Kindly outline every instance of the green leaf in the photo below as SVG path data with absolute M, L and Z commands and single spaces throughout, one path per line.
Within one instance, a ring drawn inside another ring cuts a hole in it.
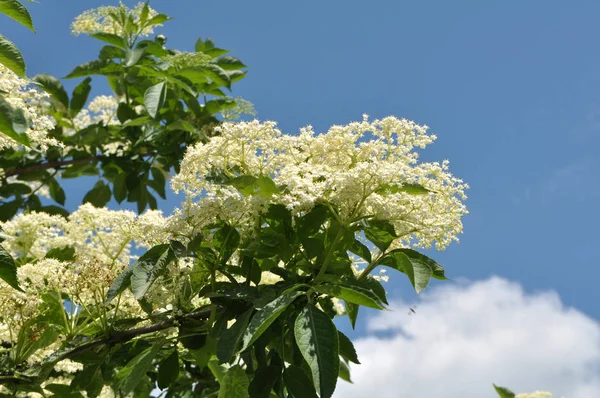
M 383 252 L 386 250 L 397 237 L 394 226 L 387 221 L 379 220 L 370 220 L 368 223 L 368 227 L 366 227 L 364 231 L 367 238 L 368 239 Z
M 345 302 L 344 305 L 345 303 L 346 312 L 348 316 L 352 327 L 354 330 L 359 310 L 359 306 L 349 302 Z
M 218 65 L 211 64 L 207 64 L 202 67 L 206 73 L 207 76 L 214 82 L 220 85 L 225 87 L 230 88 L 230 82 L 231 84 L 230 78 L 227 72 Z
M 353 253 L 359 256 L 369 263 L 371 262 L 371 253 L 368 247 L 358 240 L 354 240 L 349 250 Z
M 250 318 L 254 309 L 250 309 L 237 317 L 236 322 L 228 329 L 222 332 L 218 340 L 216 353 L 220 363 L 229 362 L 231 358 L 236 352 L 237 349 L 248 326 Z
M 494 387 L 496 391 L 501 398 L 515 398 L 515 393 L 514 393 L 510 390 L 504 387 L 500 387 L 493 384 Z
M 111 192 L 109 187 L 100 179 L 94 186 L 94 188 L 87 193 L 84 197 L 82 203 L 90 203 L 96 207 L 104 207 L 110 200 L 111 196 Z
M 239 365 L 235 365 L 227 370 L 224 376 L 220 386 L 218 398 L 248 398 L 249 396 L 248 392 L 249 381 L 244 370 Z
M 306 293 L 299 291 L 288 291 L 266 305 L 255 313 L 243 337 L 243 346 L 241 351 L 245 350 L 261 336 L 266 330 L 289 305 L 298 297 Z
M 225 70 L 235 70 L 247 67 L 246 65 L 242 63 L 239 59 L 231 56 L 221 56 L 212 61 L 214 63 L 220 67 Z
M 90 36 L 97 39 L 116 46 L 123 49 L 127 49 L 129 48 L 125 40 L 119 36 L 114 34 L 108 33 L 104 33 L 100 32 L 98 33 L 90 34 Z
M 159 389 L 164 389 L 168 387 L 178 378 L 180 369 L 179 364 L 178 350 L 176 348 L 159 366 L 158 378 L 157 379 Z
M 222 263 L 226 263 L 236 250 L 238 248 L 240 241 L 240 236 L 238 231 L 233 227 L 227 224 L 226 223 L 223 227 L 216 231 L 213 237 L 213 244 L 218 251 L 220 255 L 220 259 Z
M 171 18 L 164 14 L 159 14 L 148 20 L 147 25 L 148 26 L 156 25 L 161 24 L 171 19 Z
M 166 199 L 165 185 L 166 185 L 165 173 L 160 169 L 156 167 L 152 167 L 151 172 L 154 183 L 152 185 L 148 184 L 160 195 L 161 198 Z
M 395 249 L 389 253 L 380 260 L 380 264 L 390 267 L 406 274 L 411 282 L 417 293 L 420 293 L 428 284 L 434 272 L 432 262 L 441 268 L 437 263 L 425 256 L 411 249 Z M 443 275 L 443 267 L 440 274 L 445 278 Z M 437 271 L 439 275 L 441 271 Z M 441 279 L 441 275 L 437 277 Z
M 150 370 L 153 361 L 162 346 L 162 343 L 156 343 L 131 359 L 115 376 L 118 388 L 122 396 L 126 396 L 132 392 L 133 392 L 136 387 L 146 376 L 146 372 Z
M 356 364 L 360 364 L 357 355 L 356 351 L 353 344 L 349 338 L 344 334 L 338 330 L 339 349 L 339 353 L 341 357 L 348 361 L 352 362 Z
M 313 382 L 303 369 L 294 365 L 290 365 L 285 370 L 283 374 L 283 380 L 288 393 L 293 398 L 318 398 L 315 388 L 313 386 Z
M 120 203 L 127 197 L 127 187 L 126 183 L 127 173 L 119 173 L 113 181 L 113 194 L 117 202 Z
M 131 286 L 134 297 L 138 300 L 142 299 L 157 278 L 166 272 L 166 267 L 175 257 L 171 249 L 169 244 L 162 244 L 151 249 L 136 262 L 131 279 Z
M 428 265 L 432 270 L 434 278 L 441 280 L 445 280 L 449 279 L 445 275 L 444 268 L 434 260 L 430 258 L 423 254 L 411 249 L 397 249 L 397 251 L 404 253 L 413 263 L 416 262 Z
M 130 265 L 124 270 L 119 275 L 112 283 L 107 293 L 107 297 L 104 304 L 107 304 L 124 291 L 131 283 L 131 278 L 134 269 L 137 263 L 137 262 L 131 265 Z M 152 248 L 146 253 L 138 259 L 138 262 L 143 260 L 145 256 L 155 248 Z
M 3 246 L 0 246 L 0 279 L 4 280 L 5 282 L 16 290 L 23 291 L 20 287 L 18 283 L 17 272 L 17 268 L 15 263 L 11 255 L 5 250 Z
M 69 106 L 69 114 L 72 118 L 76 117 L 84 106 L 87 101 L 89 95 L 91 91 L 91 84 L 90 86 L 91 78 L 87 77 L 74 88 Z
M 313 287 L 314 291 L 342 299 L 347 302 L 376 309 L 382 309 L 384 308 L 377 295 L 367 287 L 359 285 L 358 283 L 353 284 L 347 283 L 326 283 Z
M 2 35 L 0 35 L 0 64 L 2 64 L 19 76 L 25 78 L 26 76 L 26 67 L 25 62 L 21 53 L 18 49 L 15 44 Z
M 156 118 L 166 99 L 166 93 L 167 91 L 165 82 L 161 82 L 148 88 L 144 94 L 144 104 L 148 112 L 151 117 Z
M 25 133 L 28 127 L 28 123 L 22 110 L 20 109 L 15 109 L 6 101 L 2 95 L 0 95 L 0 132 L 3 133 L 17 142 L 27 147 L 30 147 L 28 136 Z M 0 64 L 2 61 L 0 58 Z
M 337 381 L 339 370 L 339 344 L 337 331 L 334 324 L 328 316 L 313 305 L 309 303 L 300 313 L 296 319 L 294 328 L 294 332 L 297 345 L 302 355 L 310 367 L 312 374 L 315 388 L 321 398 L 330 398 L 334 392 Z
M 244 175 L 242 176 L 236 177 L 228 180 L 224 182 L 225 185 L 229 185 L 234 187 L 239 190 L 242 195 L 247 196 L 252 195 L 256 189 L 258 180 L 256 177 L 248 175 Z
M 74 248 L 68 246 L 61 248 L 54 248 L 50 250 L 46 253 L 45 258 L 51 258 L 56 259 L 60 261 L 72 261 L 76 258 L 74 256 L 75 252 Z
M 122 71 L 122 66 L 115 63 L 110 60 L 95 60 L 90 62 L 82 64 L 78 66 L 69 73 L 65 78 L 69 79 L 71 78 L 86 77 L 92 75 L 109 75 L 117 73 Z
M 63 205 L 64 207 L 66 197 L 63 189 L 58 182 L 54 179 L 53 179 L 49 181 L 49 190 L 51 198 L 61 205 Z
M 389 185 L 385 184 L 375 192 L 382 194 L 388 193 L 397 193 L 404 192 L 411 195 L 425 195 L 432 191 L 418 184 L 404 184 L 401 186 L 393 185 Z
M 30 186 L 18 182 L 16 183 L 11 183 L 5 184 L 0 186 L 0 196 L 7 198 L 11 196 L 24 195 L 31 193 L 32 190 Z
M 30 14 L 26 7 L 16 0 L 2 0 L 0 3 L 0 13 L 4 14 L 9 17 L 28 28 L 32 31 L 35 32 L 32 19 Z
M 8 202 L 1 205 L 0 206 L 0 221 L 4 222 L 7 221 L 15 215 L 18 211 L 22 202 L 19 200 L 13 200 L 15 201 Z
M 281 379 L 283 368 L 283 362 L 278 353 L 274 350 L 269 350 L 269 356 L 270 360 L 267 367 L 266 362 L 259 361 L 259 365 L 249 386 L 249 393 L 251 398 L 270 398 L 272 395 L 274 386 Z M 264 348 L 257 348 L 257 350 L 261 350 Z
M 339 370 L 338 377 L 343 380 L 347 382 L 352 383 L 349 366 L 343 361 L 340 361 L 340 365 Z
M 125 63 L 125 67 L 130 67 L 136 64 L 141 58 L 145 52 L 145 48 L 136 48 L 138 49 L 131 50 L 127 49 L 127 54 Z
M 68 95 L 59 79 L 53 76 L 46 74 L 38 74 L 31 79 L 35 82 L 58 103 L 63 105 L 65 109 L 69 107 L 69 102 Z
M 279 194 L 280 190 L 279 189 L 274 182 L 269 176 L 259 175 L 257 182 L 257 193 L 263 197 L 268 198 L 275 194 Z

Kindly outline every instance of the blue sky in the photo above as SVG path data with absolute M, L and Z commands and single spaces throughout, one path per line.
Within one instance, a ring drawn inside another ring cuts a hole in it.
M 363 112 L 375 117 L 394 115 L 429 125 L 439 140 L 422 154 L 424 160 L 450 159 L 451 170 L 470 184 L 468 207 L 471 214 L 464 219 L 465 229 L 460 244 L 449 247 L 445 253 L 429 253 L 447 268 L 447 274 L 459 281 L 486 279 L 493 275 L 519 282 L 528 293 L 555 290 L 565 305 L 574 307 L 596 320 L 600 319 L 600 291 L 597 287 L 600 276 L 600 210 L 600 158 L 597 153 L 600 142 L 600 3 L 596 1 L 505 1 L 329 1 L 323 2 L 154 0 L 153 7 L 175 18 L 162 29 L 172 47 L 191 50 L 197 37 L 212 37 L 218 46 L 229 49 L 249 66 L 248 78 L 235 85 L 233 94 L 254 102 L 259 118 L 278 121 L 280 128 L 291 134 L 309 123 L 322 132 L 332 125 L 361 119 Z M 35 35 L 16 24 L 1 20 L 1 32 L 18 44 L 28 63 L 28 74 L 48 73 L 64 77 L 75 65 L 95 59 L 100 44 L 90 38 L 70 36 L 69 22 L 83 10 L 101 5 L 109 1 L 44 0 L 28 4 L 38 31 Z M 408 302 L 416 298 L 405 278 L 398 275 L 386 286 L 392 297 Z M 96 94 L 107 92 L 103 82 L 95 79 Z M 81 195 L 72 193 L 70 206 L 75 206 Z M 162 207 L 167 213 L 177 200 L 170 200 Z

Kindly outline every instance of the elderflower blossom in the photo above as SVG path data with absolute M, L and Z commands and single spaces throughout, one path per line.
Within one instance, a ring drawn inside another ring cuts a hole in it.
M 117 118 L 117 110 L 119 103 L 117 98 L 113 96 L 100 95 L 94 98 L 89 104 L 87 108 L 80 111 L 78 115 L 74 119 L 74 126 L 77 131 L 93 124 L 101 123 L 105 126 L 121 124 Z
M 46 114 L 40 105 L 48 100 L 49 96 L 48 94 L 30 87 L 28 81 L 21 78 L 0 63 L 0 92 L 11 107 L 22 110 L 25 117 L 29 123 L 25 133 L 31 143 L 32 147 L 44 150 L 49 146 L 58 145 L 56 140 L 48 137 L 48 131 L 54 129 L 55 123 L 54 119 Z M 19 149 L 21 145 L 6 135 L 0 133 L 0 150 L 8 148 Z
M 182 162 L 180 172 L 172 181 L 173 190 L 186 192 L 187 200 L 168 222 L 191 233 L 216 220 L 223 220 L 236 226 L 243 232 L 252 230 L 256 216 L 270 204 L 283 204 L 295 215 L 303 214 L 319 203 L 325 201 L 337 208 L 343 222 L 351 223 L 367 217 L 390 221 L 400 238 L 394 243 L 394 247 L 428 248 L 434 245 L 439 250 L 443 250 L 462 233 L 462 216 L 468 213 L 463 203 L 468 185 L 450 174 L 448 161 L 419 163 L 416 148 L 424 148 L 435 140 L 436 136 L 427 134 L 427 128 L 410 121 L 393 117 L 370 121 L 365 115 L 364 121 L 331 127 L 327 133 L 316 135 L 311 127 L 303 128 L 298 135 L 283 135 L 273 122 L 257 122 L 226 123 L 215 128 L 219 134 L 207 143 L 201 143 L 189 148 Z M 240 176 L 269 176 L 281 190 L 270 197 L 263 195 L 242 195 L 236 188 L 218 183 L 206 176 L 223 175 L 229 178 Z M 414 194 L 409 188 L 419 186 L 425 188 Z
M 144 3 L 140 2 L 132 9 L 128 9 L 121 1 L 119 6 L 104 6 L 88 10 L 77 16 L 71 25 L 71 30 L 73 35 L 77 36 L 81 34 L 109 33 L 121 36 L 125 33 L 123 26 L 112 18 L 111 14 L 119 15 L 122 11 L 133 17 L 134 23 L 139 24 Z M 157 25 L 145 27 L 140 33 L 140 37 L 145 37 L 154 33 L 154 26 L 162 26 L 158 23 Z M 149 7 L 148 20 L 158 15 L 158 12 Z
M 548 392 L 538 391 L 531 393 L 521 393 L 516 395 L 515 398 L 552 398 L 552 394 Z

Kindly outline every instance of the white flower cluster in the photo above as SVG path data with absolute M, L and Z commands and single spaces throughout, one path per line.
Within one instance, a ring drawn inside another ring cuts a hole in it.
M 0 223 L 3 233 L 2 246 L 19 259 L 28 259 L 27 263 L 18 268 L 18 280 L 25 293 L 17 291 L 0 280 L 0 340 L 12 341 L 25 321 L 38 313 L 44 292 L 61 292 L 67 294 L 73 306 L 89 307 L 99 305 L 103 302 L 109 287 L 115 278 L 132 262 L 137 258 L 132 252 L 132 245 L 148 247 L 167 241 L 169 236 L 162 228 L 166 222 L 159 211 L 149 211 L 139 216 L 129 211 L 113 211 L 84 204 L 66 220 L 62 217 L 35 212 L 18 215 L 8 222 Z M 119 311 L 121 316 L 139 314 L 139 305 L 128 292 L 121 297 Z M 64 261 L 45 257 L 51 249 L 74 248 L 74 261 Z
M 124 11 L 133 17 L 133 20 L 136 24 L 140 22 L 140 18 L 144 4 L 143 2 L 138 3 L 133 9 L 128 9 L 121 1 L 119 6 L 104 6 L 88 10 L 77 16 L 71 25 L 71 30 L 73 35 L 77 36 L 81 34 L 109 33 L 121 36 L 125 33 L 121 24 L 116 21 L 110 14 L 117 15 Z M 152 25 L 143 29 L 140 34 L 142 37 L 151 35 L 154 31 Z M 148 20 L 159 14 L 158 12 L 149 7 Z
M 49 146 L 58 144 L 56 140 L 48 137 L 48 132 L 54 128 L 55 122 L 53 118 L 47 115 L 43 109 L 42 104 L 48 101 L 49 95 L 34 88 L 32 88 L 27 80 L 21 78 L 0 63 L 0 93 L 2 93 L 4 98 L 13 108 L 22 110 L 29 124 L 26 134 L 32 146 L 36 148 L 44 150 Z M 8 148 L 20 148 L 21 144 L 18 143 L 4 134 L 0 134 L 0 150 Z
M 463 203 L 468 185 L 448 172 L 448 162 L 436 163 L 419 163 L 415 148 L 423 148 L 434 141 L 436 136 L 427 134 L 427 128 L 410 121 L 393 117 L 370 121 L 365 117 L 362 122 L 351 123 L 345 126 L 333 126 L 327 133 L 316 135 L 311 127 L 303 128 L 298 135 L 283 135 L 273 122 L 257 122 L 226 123 L 216 128 L 219 134 L 207 143 L 201 143 L 189 149 L 181 164 L 180 173 L 173 178 L 172 185 L 176 191 L 184 190 L 188 199 L 169 221 L 175 230 L 190 232 L 201 228 L 219 219 L 226 221 L 244 230 L 251 230 L 258 214 L 269 204 L 276 203 L 283 204 L 296 215 L 304 213 L 319 203 L 326 201 L 337 208 L 344 222 L 351 223 L 367 217 L 391 221 L 400 237 L 395 246 L 445 249 L 462 231 L 461 217 L 468 213 Z M 216 182 L 210 176 L 223 175 L 229 178 L 269 176 L 281 191 L 270 196 L 254 194 L 243 195 L 236 188 Z
M 515 398 L 552 398 L 552 394 L 548 392 L 536 391 L 537 392 L 529 393 L 521 393 L 516 395 Z

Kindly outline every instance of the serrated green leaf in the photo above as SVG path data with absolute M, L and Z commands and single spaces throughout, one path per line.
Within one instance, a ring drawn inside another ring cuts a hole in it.
M 74 256 L 75 252 L 74 248 L 68 246 L 63 248 L 54 248 L 50 250 L 46 253 L 45 258 L 51 258 L 56 259 L 60 261 L 72 261 L 76 258 Z
M 160 365 L 157 380 L 158 387 L 161 389 L 164 389 L 168 387 L 178 378 L 180 369 L 179 366 L 179 360 L 178 351 L 176 348 Z
M 356 322 L 359 310 L 359 306 L 349 302 L 345 302 L 345 309 L 351 323 L 352 328 L 354 329 L 355 327 Z
M 68 95 L 59 79 L 53 76 L 46 74 L 38 74 L 31 79 L 38 85 L 56 101 L 60 104 L 66 109 L 69 105 Z
M 166 82 L 161 82 L 148 88 L 144 94 L 144 104 L 148 112 L 151 117 L 156 118 L 165 101 L 166 97 Z
M 221 382 L 219 391 L 218 398 L 249 398 L 248 388 L 249 386 L 249 381 L 243 369 L 239 365 L 235 365 L 227 370 Z
M 131 278 L 131 286 L 134 297 L 138 300 L 142 299 L 157 278 L 166 272 L 166 267 L 175 257 L 171 249 L 169 244 L 165 244 L 156 246 L 150 250 L 136 262 Z
M 310 378 L 302 368 L 294 365 L 290 365 L 285 370 L 283 374 L 283 380 L 288 393 L 293 398 L 318 398 L 316 391 Z
M 393 225 L 387 221 L 381 220 L 371 220 L 367 223 L 370 224 L 364 230 L 366 238 L 368 239 L 383 252 L 386 250 L 397 237 L 395 230 Z
M 407 275 L 416 292 L 419 293 L 428 285 L 429 281 L 433 274 L 433 271 L 430 265 L 426 263 L 410 257 L 404 253 L 404 249 L 397 249 L 392 251 L 387 255 L 381 259 L 381 264 L 385 265 L 402 272 Z
M 309 303 L 300 313 L 296 319 L 294 327 L 294 333 L 297 345 L 302 355 L 310 367 L 312 374 L 315 388 L 321 398 L 330 398 L 334 392 L 338 377 L 339 371 L 339 344 L 337 331 L 334 324 L 328 316 L 313 305 Z
M 219 359 L 220 363 L 229 362 L 236 351 L 248 326 L 253 309 L 250 309 L 237 317 L 236 321 L 230 328 L 223 331 L 218 340 L 217 345 L 217 358 Z
M 96 33 L 90 34 L 90 36 L 97 39 L 116 46 L 123 49 L 129 49 L 129 48 L 125 40 L 121 37 L 115 34 L 99 32 L 100 33 Z
M 4 280 L 5 282 L 16 290 L 23 291 L 20 287 L 18 281 L 17 272 L 17 268 L 15 263 L 12 257 L 6 250 L 3 246 L 0 246 L 0 279 Z
M 504 387 L 500 387 L 493 384 L 494 387 L 496 391 L 501 398 L 515 398 L 515 393 L 514 393 L 510 390 Z
M 235 70 L 247 67 L 246 65 L 242 63 L 239 59 L 231 56 L 221 56 L 211 61 L 220 67 L 225 70 Z
M 146 372 L 151 368 L 153 360 L 159 352 L 162 345 L 161 343 L 156 343 L 131 359 L 115 376 L 118 388 L 123 397 L 131 393 L 142 380 L 146 376 Z
M 347 302 L 376 309 L 383 309 L 384 307 L 375 293 L 366 287 L 358 284 L 338 283 L 326 283 L 313 287 L 314 291 L 342 299 Z
M 91 78 L 87 77 L 75 87 L 73 91 L 71 100 L 69 106 L 69 114 L 72 118 L 76 117 L 84 106 L 87 101 L 89 95 L 91 91 Z
M 344 334 L 338 330 L 339 349 L 339 353 L 341 357 L 348 361 L 352 362 L 356 364 L 360 364 L 356 351 L 353 344 L 349 338 Z
M 30 14 L 26 7 L 17 0 L 0 0 L 0 13 L 4 14 L 12 19 L 28 28 L 32 31 L 35 32 L 32 19 Z
M 51 198 L 61 205 L 65 205 L 66 196 L 64 190 L 60 185 L 55 179 L 53 179 L 49 181 L 49 190 Z
M 87 193 L 84 197 L 82 203 L 90 203 L 96 207 L 104 207 L 110 201 L 111 195 L 111 191 L 109 187 L 100 179 L 94 186 L 94 188 Z
M 290 304 L 297 298 L 306 293 L 299 291 L 290 291 L 283 294 L 256 312 L 249 324 L 243 337 L 243 346 L 241 351 L 245 350 L 261 336 L 266 330 Z
M 0 64 L 2 64 L 19 76 L 25 79 L 26 75 L 26 67 L 25 62 L 21 53 L 18 49 L 15 44 L 2 35 L 0 35 Z

